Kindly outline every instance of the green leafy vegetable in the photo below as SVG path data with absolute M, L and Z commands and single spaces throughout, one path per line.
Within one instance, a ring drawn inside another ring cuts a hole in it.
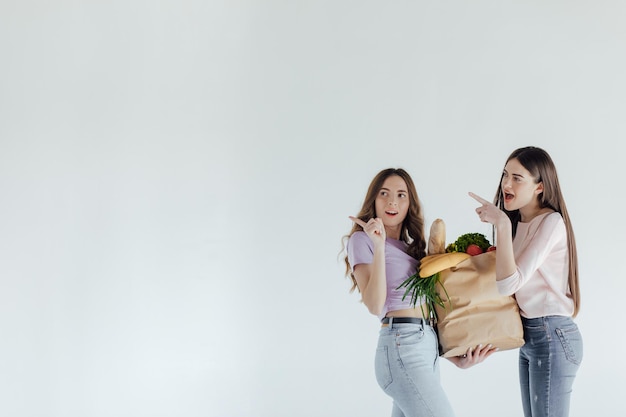
M 483 234 L 477 233 L 467 233 L 458 237 L 456 241 L 450 244 L 446 248 L 446 252 L 466 252 L 467 247 L 471 244 L 476 244 L 484 251 L 489 248 L 491 244 L 487 238 Z

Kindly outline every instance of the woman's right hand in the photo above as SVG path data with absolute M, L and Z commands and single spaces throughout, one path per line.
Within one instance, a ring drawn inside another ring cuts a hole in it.
M 479 217 L 482 222 L 489 223 L 493 225 L 497 228 L 510 224 L 510 221 L 508 217 L 505 212 L 492 203 L 477 195 L 469 191 L 468 195 L 481 204 L 481 206 L 475 209 L 475 210 Z
M 358 218 L 353 216 L 348 217 L 355 223 L 361 226 L 365 232 L 370 238 L 374 244 L 384 243 L 386 239 L 386 233 L 384 225 L 380 218 L 373 218 L 366 222 Z
M 500 349 L 493 347 L 491 343 L 485 346 L 481 344 L 473 348 L 469 348 L 464 355 L 447 358 L 452 362 L 458 367 L 462 369 L 466 369 L 478 364 L 482 362 L 494 353 Z

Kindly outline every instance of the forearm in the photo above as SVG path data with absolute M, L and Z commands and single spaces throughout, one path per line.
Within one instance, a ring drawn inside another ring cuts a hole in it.
M 496 225 L 497 246 L 496 255 L 496 280 L 502 280 L 514 274 L 517 268 L 513 251 L 512 234 L 512 228 L 510 220 L 505 215 L 505 219 L 500 220 Z

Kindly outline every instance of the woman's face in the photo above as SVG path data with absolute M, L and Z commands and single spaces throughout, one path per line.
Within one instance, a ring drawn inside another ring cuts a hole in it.
M 509 211 L 527 208 L 536 208 L 539 204 L 537 197 L 543 190 L 543 183 L 535 183 L 535 179 L 526 168 L 525 169 L 517 159 L 511 159 L 505 166 L 501 182 L 501 186 L 504 199 L 504 208 Z
M 376 216 L 382 220 L 386 228 L 393 228 L 401 226 L 408 212 L 409 206 L 409 199 L 408 188 L 405 182 L 400 176 L 392 175 L 385 180 L 382 187 L 379 191 L 375 201 Z

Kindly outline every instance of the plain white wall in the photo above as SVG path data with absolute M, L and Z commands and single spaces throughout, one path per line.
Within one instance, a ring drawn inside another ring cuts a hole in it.
M 489 228 L 478 221 L 468 191 L 492 198 L 505 158 L 516 146 L 535 145 L 550 151 L 557 165 L 578 241 L 583 302 L 578 322 L 585 339 L 585 358 L 574 387 L 571 417 L 624 414 L 621 389 L 625 387 L 621 298 L 625 289 L 623 267 L 623 156 L 617 149 L 626 134 L 625 4 L 619 1 L 208 1 L 7 1 L 0 6 L 0 415 L 16 417 L 208 416 L 213 417 L 388 416 L 391 402 L 375 384 L 372 361 L 379 323 L 351 293 L 339 256 L 341 236 L 348 232 L 373 174 L 386 167 L 403 167 L 413 175 L 424 205 L 427 224 L 439 216 L 447 222 L 449 240 L 470 230 L 489 234 Z M 470 370 L 461 370 L 444 360 L 441 377 L 459 416 L 520 417 L 516 351 L 507 351 Z

